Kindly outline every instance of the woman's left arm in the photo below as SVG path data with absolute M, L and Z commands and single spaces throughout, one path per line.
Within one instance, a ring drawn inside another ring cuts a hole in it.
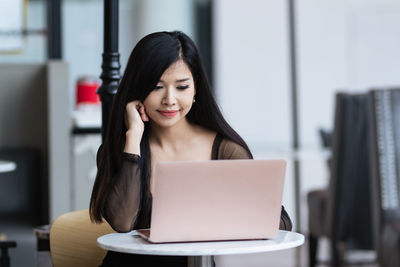
M 290 218 L 283 205 L 282 204 L 281 213 L 280 224 L 279 228 L 280 230 L 284 230 L 291 231 L 292 229 L 292 223 Z

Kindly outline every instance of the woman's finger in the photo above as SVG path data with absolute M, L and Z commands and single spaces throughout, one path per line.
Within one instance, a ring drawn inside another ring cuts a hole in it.
M 143 121 L 149 121 L 148 117 L 145 111 L 144 105 L 142 105 L 139 110 L 141 117 Z

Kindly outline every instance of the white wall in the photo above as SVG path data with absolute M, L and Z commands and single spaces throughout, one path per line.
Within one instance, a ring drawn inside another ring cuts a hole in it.
M 260 146 L 288 146 L 290 139 L 289 102 L 285 100 L 289 99 L 289 69 L 287 23 L 285 15 L 286 9 L 285 1 L 264 1 L 252 0 L 244 2 L 239 0 L 219 0 L 214 2 L 214 36 L 215 88 L 219 102 L 227 119 L 249 143 L 252 149 L 256 149 Z
M 381 1 L 375 0 L 364 1 L 360 0 L 339 0 L 333 1 L 301 0 L 298 4 L 297 20 L 298 24 L 299 79 L 300 103 L 301 110 L 300 117 L 302 143 L 306 146 L 316 146 L 315 131 L 317 126 L 332 127 L 334 92 L 340 89 L 354 91 L 361 91 L 374 86 L 395 86 L 400 84 L 400 78 L 398 74 L 400 69 L 400 37 L 399 32 L 400 16 L 400 2 L 392 0 Z
M 184 32 L 193 38 L 193 1 L 189 0 L 167 0 L 169 1 L 161 0 L 139 0 L 138 5 L 137 22 L 140 24 L 137 35 L 137 41 L 149 33 L 160 31 L 170 31 L 179 30 Z

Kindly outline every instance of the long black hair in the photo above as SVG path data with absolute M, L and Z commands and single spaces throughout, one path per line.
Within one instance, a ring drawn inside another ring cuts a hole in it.
M 145 99 L 155 87 L 163 73 L 170 65 L 178 60 L 183 60 L 189 68 L 193 76 L 196 92 L 196 102 L 187 115 L 187 119 L 191 122 L 214 131 L 245 148 L 251 157 L 251 152 L 244 141 L 229 125 L 222 116 L 213 96 L 197 49 L 193 41 L 183 32 L 175 31 L 171 32 L 158 32 L 150 34 L 141 39 L 132 51 L 125 71 L 120 83 L 119 88 L 114 98 L 109 121 L 104 142 L 98 156 L 98 171 L 92 192 L 90 203 L 90 214 L 92 221 L 101 222 L 106 199 L 112 187 L 113 179 L 121 165 L 125 139 L 126 127 L 124 123 L 124 119 L 127 103 L 136 100 L 144 101 Z M 145 122 L 145 129 L 140 143 L 141 159 L 141 206 L 143 210 L 139 215 L 138 222 L 149 221 L 151 204 L 150 183 L 150 173 L 151 169 L 149 141 L 148 142 L 149 125 Z

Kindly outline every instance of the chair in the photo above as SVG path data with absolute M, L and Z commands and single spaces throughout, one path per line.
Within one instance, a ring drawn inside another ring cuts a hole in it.
M 97 238 L 102 235 L 114 232 L 108 223 L 104 222 L 100 224 L 95 224 L 90 221 L 88 210 L 81 210 L 77 211 L 69 212 L 58 217 L 53 223 L 50 230 L 50 249 L 52 260 L 54 267 L 67 267 L 74 266 L 97 267 L 102 263 L 102 259 L 105 257 L 106 251 L 98 247 L 97 246 Z
M 373 248 L 371 231 L 372 223 L 370 208 L 370 190 L 368 166 L 368 137 L 367 130 L 368 100 L 366 94 L 355 95 L 338 93 L 336 99 L 334 128 L 332 136 L 332 155 L 330 161 L 330 181 L 327 189 L 311 191 L 307 196 L 309 212 L 308 220 L 309 224 L 309 266 L 315 266 L 319 237 L 329 237 L 331 245 L 331 266 L 339 266 L 343 257 L 344 250 L 352 248 L 369 249 Z
M 375 245 L 377 250 L 378 258 L 381 267 L 392 266 L 400 266 L 400 192 L 399 194 L 400 179 L 400 89 L 394 90 L 384 89 L 386 90 L 373 90 L 369 92 L 371 112 L 370 115 L 371 125 L 370 129 L 371 135 L 371 146 L 372 150 L 371 157 L 371 176 L 373 201 L 374 229 Z

